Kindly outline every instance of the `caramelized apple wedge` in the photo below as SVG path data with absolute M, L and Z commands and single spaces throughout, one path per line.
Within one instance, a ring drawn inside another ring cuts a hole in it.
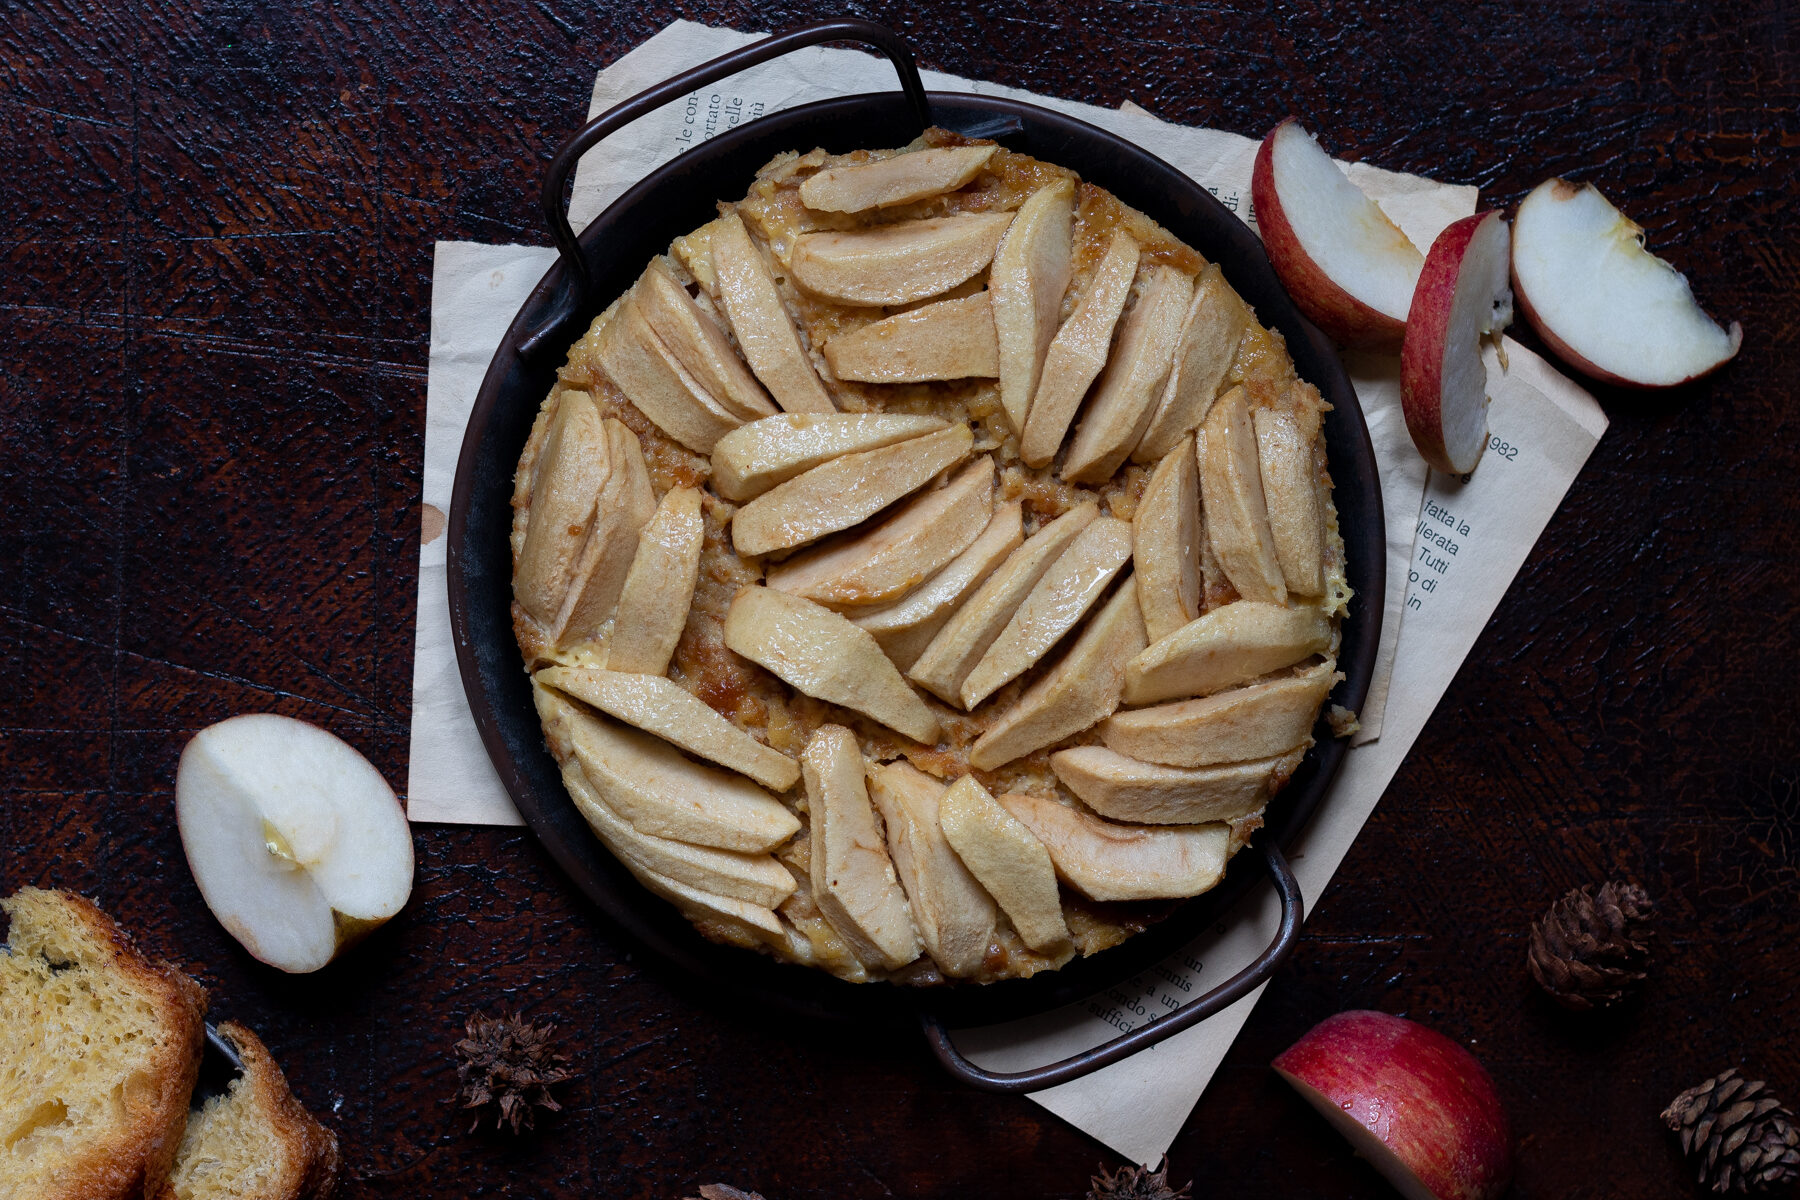
M 762 387 L 740 359 L 717 324 L 699 308 L 660 257 L 653 261 L 633 289 L 634 301 L 653 333 L 700 386 L 734 417 L 747 421 L 774 414 L 777 410 Z
M 851 620 L 875 636 L 885 653 L 903 671 L 908 670 L 960 605 L 1023 541 L 1022 504 L 1014 500 L 999 507 L 975 541 L 943 569 L 895 603 L 849 612 Z
M 1252 414 L 1263 494 L 1278 564 L 1288 591 L 1313 598 L 1324 594 L 1324 528 L 1313 448 L 1292 412 L 1261 407 Z
M 1133 518 L 1133 559 L 1145 627 L 1151 641 L 1159 640 L 1196 618 L 1201 612 L 1201 584 L 1200 543 L 1202 536 L 1197 463 L 1192 441 L 1184 439 L 1160 462 L 1144 492 Z
M 747 852 L 770 851 L 798 832 L 799 820 L 776 800 L 744 777 L 694 763 L 663 740 L 587 712 L 558 692 L 539 684 L 532 691 L 550 743 L 562 760 L 572 754 L 586 778 L 603 801 L 642 833 L 697 845 Z
M 928 953 L 944 973 L 953 977 L 971 976 L 980 968 L 992 940 L 998 914 L 994 901 L 959 858 L 945 837 L 940 822 L 940 806 L 946 787 L 902 760 L 868 767 L 870 793 L 883 818 L 892 862 L 910 903 L 915 922 Z
M 995 144 L 922 149 L 872 161 L 838 166 L 816 172 L 802 182 L 798 191 L 803 204 L 814 211 L 849 213 L 904 204 L 959 189 L 976 177 L 998 148 Z
M 663 675 L 688 619 L 705 532 L 699 490 L 692 488 L 670 489 L 639 536 L 636 549 L 622 587 L 607 642 L 606 665 L 614 671 Z
M 789 932 L 775 912 L 769 908 L 700 889 L 627 860 L 626 865 L 647 889 L 677 907 L 701 928 L 724 936 L 726 940 L 748 947 L 760 942 L 779 947 L 788 943 Z
M 824 357 L 839 380 L 890 384 L 995 377 L 998 373 L 998 352 L 993 315 L 987 291 L 972 296 L 940 301 L 891 316 L 830 340 L 824 347 Z
M 572 646 L 598 638 L 615 610 L 635 554 L 640 535 L 658 507 L 637 436 L 620 421 L 607 417 L 604 421 L 610 469 L 598 497 L 590 531 L 572 575 L 568 592 L 548 632 L 558 647 Z
M 842 726 L 824 725 L 811 736 L 802 757 L 810 827 L 811 894 L 815 904 L 865 965 L 892 971 L 918 958 L 922 946 L 905 892 L 901 889 L 866 789 L 864 760 L 854 735 Z
M 940 294 L 975 276 L 990 263 L 1000 239 L 1012 219 L 1012 213 L 976 213 L 910 221 L 853 232 L 815 232 L 796 237 L 788 264 L 793 281 L 811 293 L 849 305 L 884 306 L 907 304 Z
M 1062 659 L 1024 692 L 1013 705 L 986 729 L 970 750 L 969 763 L 978 770 L 992 770 L 1084 730 L 1112 714 L 1120 702 L 1126 666 L 1147 644 L 1138 595 L 1139 580 L 1128 579 L 1080 634 Z
M 609 379 L 641 413 L 665 433 L 695 453 L 708 454 L 720 436 L 743 423 L 742 419 L 724 408 L 682 367 L 646 322 L 630 293 L 603 320 L 595 341 L 599 363 Z
M 728 609 L 723 634 L 726 647 L 762 666 L 805 694 L 853 710 L 926 745 L 934 744 L 941 732 L 936 718 L 882 652 L 874 637 L 838 614 L 808 600 L 758 585 L 741 589 Z
M 1045 797 L 1009 792 L 997 801 L 1037 837 L 1048 851 L 1060 880 L 1090 898 L 1101 902 L 1183 898 L 1199 894 L 1215 886 L 1224 872 L 1230 837 L 1229 827 L 1223 823 L 1176 828 L 1111 824 Z
M 712 454 L 712 483 L 721 496 L 737 502 L 750 500 L 773 487 L 839 456 L 877 449 L 945 428 L 949 423 L 937 417 L 896 413 L 830 413 L 791 413 L 749 422 L 718 439 Z
M 882 448 L 839 456 L 767 491 L 738 510 L 732 521 L 733 544 L 740 554 L 761 555 L 802 545 L 857 524 L 919 488 L 970 453 L 974 438 L 968 425 L 960 424 Z
M 792 789 L 801 772 L 793 760 L 737 727 L 698 698 L 663 677 L 587 668 L 555 667 L 538 672 L 538 682 L 580 700 L 617 719 L 691 753 L 746 776 L 778 793 Z
M 610 473 L 610 455 L 603 419 L 587 392 L 562 391 L 533 468 L 529 517 L 513 583 L 514 597 L 527 614 L 546 627 L 554 620 L 569 589 L 570 580 L 592 526 L 597 498 Z
M 1091 384 L 1107 364 L 1114 329 L 1129 297 L 1141 250 L 1134 240 L 1123 232 L 1115 234 L 1073 312 L 1058 330 L 1047 351 L 1020 440 L 1019 454 L 1030 467 L 1041 468 L 1052 461 Z
M 1132 460 L 1143 463 L 1158 461 L 1172 450 L 1177 442 L 1202 424 L 1235 360 L 1237 349 L 1253 317 L 1249 308 L 1229 285 L 1216 264 L 1209 264 L 1200 275 L 1184 324 L 1174 362 L 1148 429 L 1132 454 Z
M 999 246 L 990 269 L 989 291 L 997 340 L 998 368 L 1003 406 L 1015 431 L 1023 431 L 1043 365 L 1061 316 L 1061 305 L 1072 276 L 1072 231 L 1075 189 L 1074 180 L 1060 179 L 1035 191 L 1020 207 Z
M 945 837 L 964 865 L 1004 911 L 1025 944 L 1037 952 L 1055 954 L 1067 948 L 1069 933 L 1061 905 L 1054 868 L 1047 851 L 1031 831 L 1004 809 L 971 775 L 955 780 L 940 801 L 938 818 Z
M 1169 266 L 1151 267 L 1137 303 L 1125 317 L 1110 358 L 1072 440 L 1060 475 L 1075 483 L 1100 484 L 1109 480 L 1137 445 L 1149 425 L 1169 373 L 1193 291 L 1193 278 Z
M 1330 648 L 1332 625 L 1318 607 L 1291 608 L 1253 601 L 1237 601 L 1213 610 L 1148 647 L 1127 667 L 1125 701 L 1136 706 L 1179 697 L 1201 696 L 1256 679 Z
M 1130 558 L 1132 548 L 1131 525 L 1114 517 L 1099 517 L 1086 527 L 1053 563 L 1021 603 L 1017 611 L 961 685 L 958 695 L 965 709 L 969 709 L 1030 668 L 1079 622 Z
M 1191 825 L 1211 821 L 1226 821 L 1247 815 L 1265 806 L 1276 784 L 1284 783 L 1301 761 L 1305 749 L 1293 749 L 1283 756 L 1238 763 L 1191 768 L 1172 767 L 1140 761 L 1100 746 L 1085 746 L 1053 753 L 1050 763 L 1061 783 L 1105 818 L 1142 823 Z
M 1264 495 L 1257 442 L 1245 389 L 1239 386 L 1219 399 L 1208 414 L 1197 454 L 1208 535 L 1222 570 L 1244 600 L 1285 604 L 1288 592 L 1278 560 Z
M 737 213 L 731 213 L 709 226 L 712 267 L 719 298 L 741 349 L 755 374 L 781 408 L 789 412 L 833 412 L 837 409 L 824 387 L 786 309 L 764 259 Z
M 1022 544 L 942 628 L 909 669 L 908 676 L 949 703 L 958 703 L 963 682 L 1013 617 L 1028 594 L 1054 562 L 1099 515 L 1098 504 L 1090 499 L 1049 523 Z
M 874 528 L 822 545 L 770 568 L 765 581 L 770 587 L 825 604 L 842 607 L 874 605 L 898 599 L 949 563 L 977 539 L 991 514 L 995 480 L 992 460 L 985 456 L 965 466 L 945 487 L 917 494 L 901 504 Z
M 1178 767 L 1197 767 L 1271 757 L 1308 742 L 1319 710 L 1337 677 L 1334 663 L 1326 662 L 1291 676 L 1194 699 L 1116 713 L 1100 725 L 1099 731 L 1105 746 L 1136 759 Z

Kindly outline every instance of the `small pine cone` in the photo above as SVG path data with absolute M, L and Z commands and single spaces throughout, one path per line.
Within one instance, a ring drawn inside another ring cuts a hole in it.
M 465 1108 L 477 1110 L 472 1133 L 491 1112 L 499 1129 L 509 1126 L 514 1134 L 533 1128 L 537 1108 L 556 1113 L 561 1107 L 551 1094 L 550 1087 L 574 1077 L 566 1067 L 568 1060 L 553 1044 L 554 1025 L 528 1023 L 521 1014 L 497 1019 L 474 1013 L 466 1022 L 467 1037 L 456 1044 L 461 1097 Z
M 1190 1200 L 1192 1183 L 1172 1189 L 1167 1179 L 1168 1167 L 1166 1156 L 1156 1171 L 1136 1165 L 1128 1165 L 1113 1173 L 1107 1172 L 1103 1165 L 1091 1179 L 1086 1200 Z
M 1746 1082 L 1734 1068 L 1680 1094 L 1661 1115 L 1666 1125 L 1678 1134 L 1683 1151 L 1698 1168 L 1698 1181 L 1713 1192 L 1747 1194 L 1766 1192 L 1800 1180 L 1800 1128 L 1793 1114 L 1765 1090 L 1764 1081 Z
M 1531 928 L 1528 955 L 1528 970 L 1544 991 L 1565 1008 L 1580 1011 L 1605 1008 L 1617 1003 L 1645 979 L 1648 962 L 1647 919 L 1654 908 L 1644 890 L 1633 884 L 1608 882 L 1595 891 L 1592 886 L 1568 891 Z

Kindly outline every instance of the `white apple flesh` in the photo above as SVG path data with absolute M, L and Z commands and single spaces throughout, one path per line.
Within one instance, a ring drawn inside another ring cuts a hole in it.
M 1486 212 L 1463 218 L 1446 227 L 1434 242 L 1421 273 L 1408 316 L 1401 361 L 1402 409 L 1413 441 L 1426 461 L 1437 470 L 1463 475 L 1474 470 L 1487 441 L 1487 375 L 1481 352 L 1482 340 L 1503 330 L 1512 320 L 1512 294 L 1507 281 L 1511 234 L 1498 212 Z
M 1370 198 L 1356 186 L 1304 128 L 1290 117 L 1265 136 L 1254 162 L 1252 180 L 1254 210 L 1268 256 L 1282 282 L 1302 311 L 1334 340 L 1351 347 L 1392 350 L 1400 347 L 1415 284 L 1424 261 L 1418 250 Z
M 1347 1011 L 1325 1019 L 1272 1062 L 1275 1070 L 1352 1143 L 1353 1147 L 1410 1200 L 1492 1200 L 1504 1192 L 1513 1174 L 1513 1142 L 1510 1126 L 1491 1077 L 1463 1046 L 1414 1021 L 1374 1011 Z
M 185 854 L 204 900 L 220 923 L 257 959 L 286 972 L 313 972 L 397 913 L 411 894 L 414 864 L 410 829 L 399 801 L 378 770 L 351 746 L 310 723 L 272 714 L 250 714 L 229 719 L 200 731 L 183 750 L 176 782 L 176 816 Z
M 1620 212 L 1593 187 L 1552 178 L 1532 191 L 1520 205 L 1515 220 L 1512 255 L 1513 286 L 1526 318 L 1558 356 L 1574 368 L 1602 382 L 1641 388 L 1674 386 L 1704 376 L 1734 357 L 1742 343 L 1741 325 L 1723 327 L 1700 307 L 1685 276 L 1645 248 L 1643 230 Z

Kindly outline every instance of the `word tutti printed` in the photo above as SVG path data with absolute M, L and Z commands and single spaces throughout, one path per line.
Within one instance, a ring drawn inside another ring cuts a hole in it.
M 762 116 L 766 107 L 763 101 L 747 101 L 744 97 L 714 92 L 703 96 L 699 93 L 688 94 L 683 103 L 682 123 L 674 137 L 680 149 L 705 141 L 748 120 Z
M 1409 590 L 1405 606 L 1410 610 L 1422 608 L 1422 593 L 1433 593 L 1472 532 L 1472 527 L 1441 504 L 1426 500 L 1415 532 L 1418 544 L 1413 564 L 1409 572 Z

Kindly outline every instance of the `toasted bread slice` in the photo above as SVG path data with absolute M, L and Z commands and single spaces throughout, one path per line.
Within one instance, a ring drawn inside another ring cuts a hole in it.
M 0 956 L 0 1200 L 131 1200 L 154 1195 L 164 1184 L 182 1137 L 203 1048 L 206 999 L 201 987 L 172 966 L 150 962 L 134 949 L 127 935 L 90 901 L 67 893 L 27 887 L 0 903 L 10 920 L 7 953 Z
M 338 1140 L 295 1099 L 280 1069 L 262 1042 L 248 1029 L 230 1021 L 221 1025 L 218 1032 L 237 1048 L 244 1070 L 223 1095 L 213 1097 L 189 1118 L 169 1180 L 156 1200 L 324 1200 L 333 1192 L 339 1165 Z

